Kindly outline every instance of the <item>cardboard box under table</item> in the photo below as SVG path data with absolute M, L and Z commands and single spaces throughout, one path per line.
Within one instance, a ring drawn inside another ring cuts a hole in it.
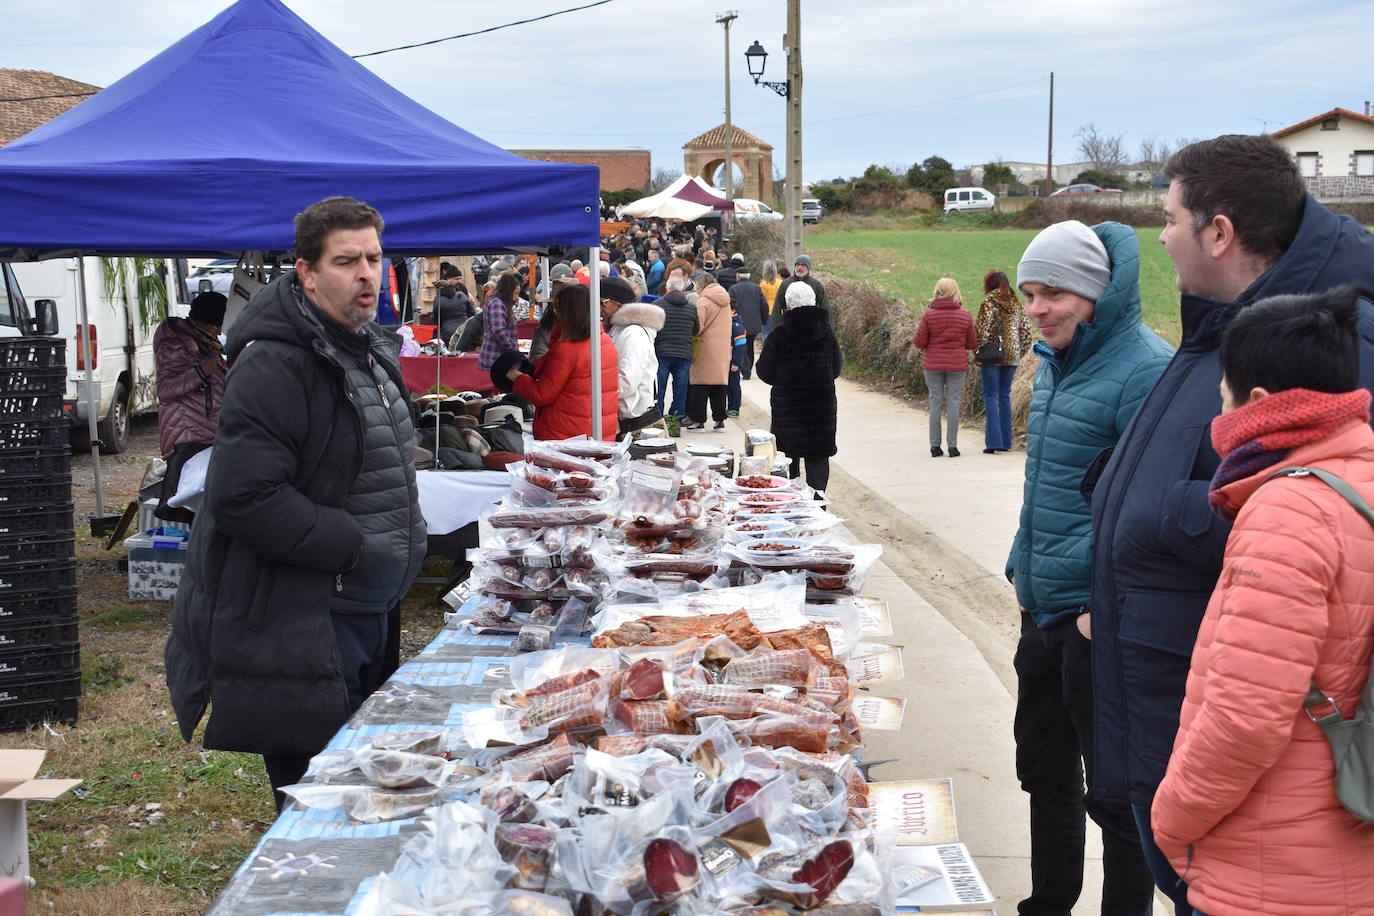
M 0 750 L 0 875 L 28 880 L 29 865 L 26 806 L 29 801 L 52 801 L 81 783 L 80 779 L 35 779 L 47 752 L 40 749 L 16 749 L 12 750 Z

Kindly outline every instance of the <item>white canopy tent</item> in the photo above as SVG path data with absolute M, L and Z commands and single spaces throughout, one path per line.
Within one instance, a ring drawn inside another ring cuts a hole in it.
M 722 210 L 730 210 L 730 205 L 725 196 L 698 177 L 689 177 L 684 175 L 675 180 L 671 185 L 658 193 L 635 201 L 619 209 L 619 216 L 624 217 L 676 219 L 686 221 L 694 221 Z

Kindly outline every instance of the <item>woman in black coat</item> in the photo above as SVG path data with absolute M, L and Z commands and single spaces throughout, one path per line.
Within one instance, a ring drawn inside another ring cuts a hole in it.
M 841 352 L 827 313 L 816 306 L 814 291 L 806 284 L 794 284 L 787 290 L 787 310 L 780 326 L 767 337 L 755 367 L 757 376 L 772 387 L 770 398 L 772 425 L 778 448 L 791 459 L 791 475 L 797 477 L 804 458 L 807 484 L 820 493 L 828 485 L 830 457 L 836 454 L 836 430 L 837 400 L 834 380 L 840 375 L 842 364 Z

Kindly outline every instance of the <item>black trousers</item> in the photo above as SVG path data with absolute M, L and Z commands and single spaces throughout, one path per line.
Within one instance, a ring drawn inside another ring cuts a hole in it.
M 746 380 L 751 378 L 755 357 L 755 342 L 758 334 L 747 334 L 745 346 L 741 362 L 741 377 Z
M 805 477 L 807 485 L 818 492 L 827 489 L 830 471 L 829 462 L 829 457 L 806 457 L 791 458 L 790 471 L 790 477 L 795 478 L 800 474 L 802 462 L 805 461 Z
M 331 618 L 340 655 L 343 675 L 352 713 L 399 668 L 400 632 L 400 609 L 398 605 L 385 614 L 332 614 Z M 282 786 L 293 785 L 300 782 L 314 753 L 297 754 L 263 754 L 264 765 L 274 793 L 278 813 L 284 806 L 287 797 L 277 790 Z
M 705 423 L 707 419 L 707 402 L 709 402 L 713 419 L 717 422 L 723 422 L 726 418 L 728 385 L 698 385 L 694 384 L 689 388 L 687 414 L 689 421 Z
M 1144 858 L 1135 819 L 1128 803 L 1099 803 L 1084 791 L 1092 786 L 1092 686 L 1089 641 L 1081 635 L 1072 617 L 1042 631 L 1025 612 L 1014 664 L 1019 679 L 1015 727 L 1017 773 L 1023 790 L 1030 795 L 1031 862 L 1032 894 L 1018 904 L 1020 916 L 1069 916 L 1082 891 L 1086 814 L 1102 830 L 1104 878 L 1101 905 L 1102 916 L 1150 916 L 1155 885 Z

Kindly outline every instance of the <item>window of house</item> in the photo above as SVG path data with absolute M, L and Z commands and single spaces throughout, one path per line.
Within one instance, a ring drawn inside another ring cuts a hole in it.
M 1297 159 L 1302 177 L 1307 178 L 1317 177 L 1318 154 L 1314 152 L 1308 153 L 1297 153 Z
M 1356 151 L 1355 156 L 1355 174 L 1359 176 L 1374 176 L 1374 151 Z
M 1326 131 L 1333 131 L 1339 129 L 1339 118 L 1331 118 L 1323 121 L 1321 125 L 1321 130 Z

